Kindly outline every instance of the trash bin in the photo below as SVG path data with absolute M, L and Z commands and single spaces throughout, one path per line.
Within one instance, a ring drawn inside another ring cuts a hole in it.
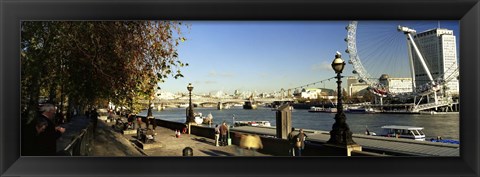
M 230 133 L 228 130 L 227 135 L 228 135 L 227 144 L 228 146 L 232 145 L 232 141 L 230 137 Z

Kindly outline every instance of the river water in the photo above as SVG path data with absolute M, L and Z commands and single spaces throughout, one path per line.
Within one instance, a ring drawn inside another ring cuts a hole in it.
M 409 114 L 370 114 L 346 113 L 347 119 L 347 123 L 353 133 L 365 133 L 366 127 L 372 132 L 381 133 L 381 126 L 388 125 L 403 125 L 424 127 L 424 132 L 426 135 L 427 139 L 433 138 L 440 136 L 444 139 L 459 139 L 459 121 L 460 117 L 459 114 L 431 115 Z M 235 116 L 235 121 L 269 121 L 272 126 L 276 126 L 276 111 L 273 111 L 269 108 L 260 107 L 255 110 L 247 110 L 240 107 L 233 107 L 229 109 L 219 110 L 212 108 L 194 108 L 195 112 L 199 112 L 206 116 L 211 112 L 214 121 L 213 125 L 222 123 L 224 121 L 231 125 Z M 335 113 L 313 113 L 303 109 L 296 109 L 292 111 L 292 126 L 296 128 L 312 129 L 317 130 L 330 131 L 334 121 Z M 162 111 L 153 111 L 153 115 L 156 119 L 160 119 L 178 122 L 185 122 L 186 108 L 170 108 Z M 142 111 L 139 115 L 146 116 L 146 111 Z

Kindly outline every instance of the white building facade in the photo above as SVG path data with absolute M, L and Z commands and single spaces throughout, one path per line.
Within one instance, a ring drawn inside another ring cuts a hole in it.
M 459 82 L 457 78 L 452 78 L 456 69 L 458 69 L 457 56 L 456 38 L 453 33 L 453 30 L 444 29 L 440 28 L 436 28 L 419 33 L 414 36 L 415 41 L 417 44 L 419 49 L 423 56 L 433 78 L 434 79 L 439 78 L 446 81 L 446 92 L 452 94 L 459 94 Z M 415 72 L 415 83 L 417 87 L 423 85 L 431 81 L 423 68 L 418 56 L 412 52 Z
M 347 78 L 347 88 L 348 88 L 347 92 L 349 96 L 352 96 L 360 92 L 365 92 L 369 85 L 364 83 L 360 83 L 358 82 L 358 78 L 355 76 L 350 76 L 348 77 Z
M 386 87 L 387 91 L 393 93 L 405 93 L 412 92 L 413 90 L 412 78 L 390 78 L 387 74 L 383 74 L 379 79 L 379 82 Z
M 316 99 L 321 98 L 325 99 L 332 95 L 334 90 L 322 88 L 304 88 L 301 90 L 296 90 L 293 95 L 297 98 L 312 99 Z

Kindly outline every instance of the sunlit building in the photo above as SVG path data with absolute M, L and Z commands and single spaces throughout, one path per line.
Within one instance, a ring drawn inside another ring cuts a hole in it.
M 383 74 L 379 79 L 379 82 L 386 87 L 387 91 L 393 93 L 404 93 L 411 92 L 413 91 L 412 86 L 412 78 L 390 78 L 387 74 Z
M 353 96 L 355 95 L 359 96 L 363 96 L 363 95 L 367 90 L 368 84 L 358 82 L 358 78 L 355 76 L 351 76 L 347 77 L 347 89 L 348 87 L 347 93 L 349 96 Z
M 453 74 L 458 67 L 457 60 L 457 51 L 456 38 L 452 30 L 439 28 L 436 28 L 419 33 L 414 36 L 415 41 L 418 45 L 419 49 L 423 56 L 433 78 L 440 78 L 447 81 L 446 86 L 446 92 L 452 94 L 459 94 L 459 83 L 456 78 L 452 78 Z M 417 55 L 413 54 L 415 70 L 415 80 L 416 86 L 424 85 L 428 82 L 430 82 L 429 78 L 422 66 Z
M 294 93 L 293 95 L 297 98 L 311 99 L 326 98 L 333 95 L 334 91 L 330 89 L 322 88 L 302 88 L 304 89 L 294 91 Z

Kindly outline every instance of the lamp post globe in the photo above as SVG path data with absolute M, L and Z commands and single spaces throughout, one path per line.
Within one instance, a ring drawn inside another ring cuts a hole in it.
M 188 87 L 187 85 L 187 89 L 190 93 L 192 91 L 194 87 L 193 87 L 191 83 L 189 83 Z
M 188 87 L 187 85 L 187 89 L 189 92 L 189 105 L 188 110 L 187 119 L 186 123 L 191 123 L 195 122 L 194 119 L 194 115 L 192 101 L 191 96 L 192 98 L 192 92 L 194 87 L 193 87 L 191 83 L 189 83 Z
M 337 51 L 335 57 L 335 58 L 332 63 L 331 65 L 334 71 L 338 74 L 342 73 L 343 69 L 344 69 L 345 63 L 343 59 L 342 60 L 340 52 Z
M 356 144 L 352 139 L 352 133 L 349 128 L 348 124 L 346 122 L 346 115 L 344 114 L 342 102 L 342 95 L 341 82 L 342 84 L 341 78 L 342 78 L 341 74 L 344 68 L 345 64 L 344 60 L 341 58 L 341 54 L 337 51 L 334 59 L 331 65 L 336 74 L 337 82 L 337 112 L 335 116 L 335 122 L 332 126 L 332 130 L 330 132 L 330 139 L 326 143 L 341 145 L 347 145 Z

